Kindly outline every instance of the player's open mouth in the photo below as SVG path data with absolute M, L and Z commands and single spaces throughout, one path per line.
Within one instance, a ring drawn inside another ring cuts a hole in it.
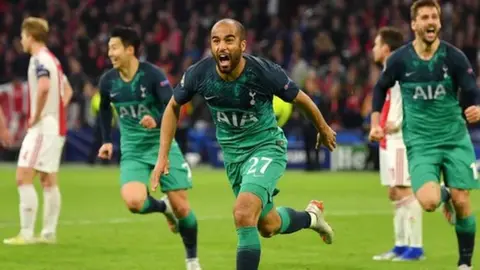
M 433 27 L 429 27 L 428 29 L 427 27 L 426 34 L 428 38 L 434 38 L 436 34 L 436 29 Z
M 230 63 L 230 58 L 228 54 L 219 54 L 219 57 L 218 57 L 220 65 L 223 67 L 228 66 Z

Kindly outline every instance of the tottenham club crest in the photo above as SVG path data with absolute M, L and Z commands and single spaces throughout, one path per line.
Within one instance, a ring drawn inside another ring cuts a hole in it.
M 252 106 L 255 105 L 256 102 L 255 99 L 256 92 L 252 92 L 250 89 L 249 94 L 250 98 L 251 97 L 250 103 Z
M 142 84 L 140 87 L 141 94 L 141 98 L 145 98 L 146 96 L 146 86 L 145 88 Z

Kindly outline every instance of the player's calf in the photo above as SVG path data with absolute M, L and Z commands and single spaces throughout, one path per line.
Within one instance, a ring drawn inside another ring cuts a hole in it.
M 196 217 L 193 211 L 191 210 L 187 195 L 187 190 L 176 190 L 174 191 L 167 192 L 168 200 L 171 206 L 174 217 L 168 216 L 170 215 L 167 210 L 165 214 L 171 226 L 175 226 L 175 228 L 178 223 L 178 231 L 182 238 L 186 251 L 187 265 L 189 261 L 196 260 L 197 256 L 197 245 L 198 225 Z
M 33 184 L 33 180 L 36 174 L 33 168 L 22 167 L 18 167 L 16 173 L 16 179 L 20 201 L 20 205 L 19 209 L 20 213 L 20 224 L 21 230 L 19 236 L 12 238 L 3 240 L 5 244 L 20 244 L 33 243 L 33 236 L 37 212 L 38 206 L 38 198 L 37 193 Z
M 40 175 L 40 179 L 43 189 L 44 203 L 43 212 L 43 227 L 39 242 L 54 243 L 56 239 L 56 230 L 60 213 L 61 205 L 61 196 L 60 191 L 57 184 L 57 173 L 45 173 L 41 172 Z
M 258 269 L 260 261 L 261 249 L 260 241 L 257 226 L 258 221 L 262 207 L 262 200 L 256 195 L 254 193 L 241 191 L 238 196 L 235 204 L 233 212 L 235 223 L 237 230 L 238 242 L 237 247 L 236 270 L 254 270 Z M 242 188 L 246 188 L 247 185 L 243 185 Z
M 476 220 L 472 213 L 471 208 L 469 196 L 469 191 L 467 190 L 451 189 L 451 195 L 452 201 L 455 208 L 456 214 L 456 218 L 455 229 L 457 237 L 458 243 L 459 257 L 458 266 L 472 267 L 472 258 L 474 249 L 476 229 Z
M 122 197 L 127 207 L 132 213 L 143 214 L 147 214 L 155 212 L 163 213 L 166 208 L 165 202 L 157 200 L 148 194 L 147 186 L 141 182 L 129 182 L 122 186 L 121 191 Z

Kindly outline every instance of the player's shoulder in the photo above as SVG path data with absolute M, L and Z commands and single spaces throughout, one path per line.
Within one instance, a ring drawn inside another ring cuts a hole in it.
M 395 62 L 401 62 L 401 60 L 406 58 L 411 52 L 412 48 L 413 49 L 412 45 L 413 46 L 412 42 L 409 42 L 405 44 L 393 51 L 391 55 L 388 57 L 390 61 Z
M 55 65 L 55 62 L 58 61 L 55 55 L 47 49 L 41 49 L 36 55 L 32 56 L 34 61 L 34 64 L 37 65 L 45 65 L 49 66 L 51 65 Z
M 261 70 L 268 70 L 277 69 L 281 69 L 281 66 L 274 62 L 265 58 L 248 54 L 244 54 L 244 56 L 248 63 L 252 66 L 257 68 Z
M 114 79 L 117 77 L 118 77 L 118 72 L 116 69 L 112 68 L 107 70 L 100 76 L 99 83 L 100 87 L 105 86 L 105 84 Z
M 160 75 L 166 77 L 166 76 L 162 69 L 154 64 L 150 62 L 146 61 L 142 61 L 141 63 L 140 61 L 140 70 L 141 68 L 144 72 L 151 73 L 156 75 Z
M 448 42 L 443 40 L 441 40 L 441 48 L 443 48 L 447 54 L 448 56 L 459 57 L 465 57 L 465 55 L 461 49 L 460 49 Z
M 209 75 L 211 71 L 215 71 L 216 63 L 213 57 L 212 56 L 208 56 L 203 58 L 194 64 L 188 67 L 184 73 L 181 79 L 181 83 L 182 85 L 186 82 L 190 82 L 188 83 L 200 81 L 205 78 L 205 79 L 209 78 Z

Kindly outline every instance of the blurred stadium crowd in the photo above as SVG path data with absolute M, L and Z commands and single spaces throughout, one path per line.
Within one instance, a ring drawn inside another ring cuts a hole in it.
M 282 66 L 301 87 L 312 96 L 329 122 L 337 129 L 359 129 L 363 127 L 369 114 L 372 84 L 376 81 L 380 70 L 371 60 L 371 51 L 376 32 L 379 27 L 391 25 L 401 28 L 407 37 L 411 39 L 409 11 L 411 0 L 315 0 L 138 0 L 9 0 L 0 2 L 0 79 L 0 84 L 11 82 L 15 85 L 25 80 L 29 57 L 22 53 L 19 36 L 21 21 L 27 14 L 46 17 L 50 24 L 49 47 L 61 61 L 74 90 L 74 97 L 69 112 L 69 127 L 73 129 L 95 124 L 95 111 L 91 109 L 91 101 L 97 91 L 96 84 L 103 71 L 110 67 L 106 46 L 110 27 L 117 24 L 125 24 L 136 28 L 143 38 L 141 58 L 155 63 L 165 71 L 173 85 L 177 83 L 186 67 L 209 54 L 209 29 L 218 18 L 234 17 L 243 23 L 248 31 L 248 52 L 269 58 Z M 443 25 L 442 38 L 462 49 L 477 71 L 480 63 L 480 7 L 480 0 L 451 0 L 441 2 L 443 10 L 442 19 Z M 198 123 L 211 123 L 210 115 L 203 102 L 194 100 L 190 109 L 184 111 L 183 126 L 190 127 Z M 294 112 L 286 127 L 288 133 L 313 128 Z M 8 108 L 14 113 L 21 114 L 25 107 L 19 105 Z M 23 104 L 25 96 L 14 94 L 15 104 Z

